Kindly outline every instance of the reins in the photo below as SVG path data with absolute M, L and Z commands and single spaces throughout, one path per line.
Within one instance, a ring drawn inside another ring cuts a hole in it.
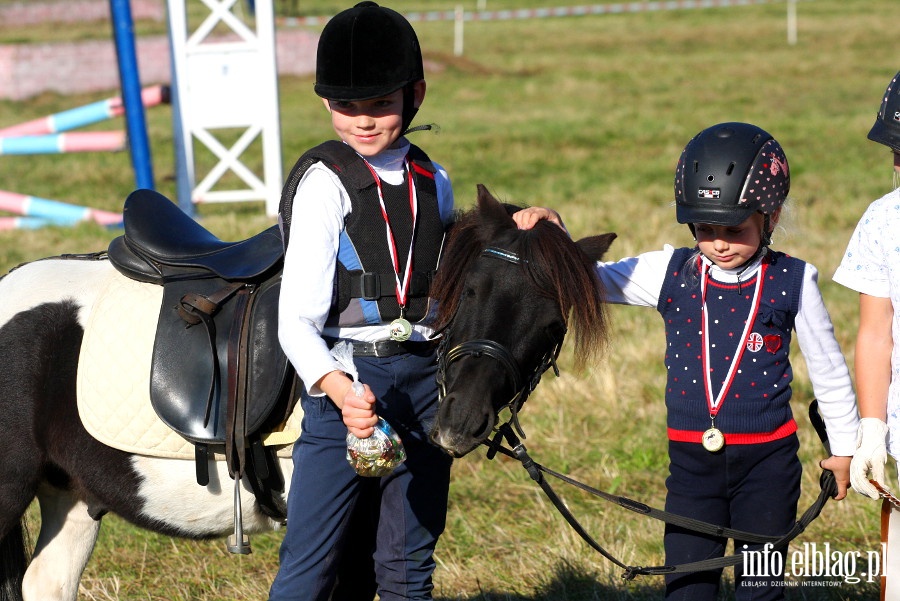
M 671 513 L 622 496 L 614 495 L 592 487 L 541 465 L 533 460 L 507 421 L 500 426 L 491 440 L 484 443 L 489 449 L 486 457 L 491 460 L 498 452 L 521 462 L 531 478 L 538 484 L 562 516 L 587 544 L 617 566 L 624 570 L 622 577 L 629 581 L 640 575 L 664 575 L 721 569 L 741 563 L 744 559 L 742 552 L 727 556 L 677 565 L 665 565 L 648 567 L 627 565 L 602 547 L 585 529 L 567 507 L 544 476 L 545 473 L 582 490 L 626 509 L 694 532 L 759 544 L 770 544 L 773 551 L 781 550 L 804 531 L 807 527 L 821 512 L 828 500 L 837 495 L 837 485 L 832 471 L 823 469 L 819 482 L 821 490 L 817 498 L 788 532 L 781 536 L 762 535 L 731 529 Z M 824 424 L 817 410 L 817 401 L 813 400 L 809 409 L 810 419 L 826 449 L 830 455 Z M 504 438 L 512 448 L 502 447 Z

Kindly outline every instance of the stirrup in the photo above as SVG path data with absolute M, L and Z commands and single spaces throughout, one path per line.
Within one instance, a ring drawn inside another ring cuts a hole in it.
M 228 537 L 226 547 L 229 552 L 235 554 L 250 554 L 252 550 L 250 545 L 249 536 L 243 534 L 241 503 L 240 498 L 240 484 L 241 478 L 236 473 L 234 479 L 235 484 L 234 491 L 234 521 L 235 529 L 234 534 Z

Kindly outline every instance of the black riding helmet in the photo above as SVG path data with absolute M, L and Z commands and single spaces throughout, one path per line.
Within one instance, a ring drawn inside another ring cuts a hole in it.
M 779 143 L 767 132 L 752 124 L 732 122 L 716 125 L 701 131 L 684 148 L 676 170 L 675 180 L 676 218 L 679 223 L 689 224 L 692 230 L 694 222 L 726 226 L 738 225 L 757 211 L 765 215 L 764 243 L 768 245 L 769 217 L 785 202 L 790 186 L 789 168 L 785 154 Z
M 404 89 L 404 129 L 408 126 L 417 110 L 413 107 L 413 84 L 424 78 L 422 54 L 416 34 L 409 22 L 399 13 L 370 1 L 364 1 L 338 14 L 328 21 L 318 41 L 315 91 L 318 96 L 331 100 L 346 101 L 369 100 L 390 94 L 400 89 Z
M 891 81 L 884 94 L 883 100 L 875 121 L 867 137 L 871 140 L 888 146 L 895 152 L 900 153 L 900 83 L 900 72 L 898 72 Z

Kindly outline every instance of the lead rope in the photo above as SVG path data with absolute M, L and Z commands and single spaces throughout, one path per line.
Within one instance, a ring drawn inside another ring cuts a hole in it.
M 610 494 L 579 482 L 534 462 L 509 425 L 505 424 L 500 427 L 492 440 L 483 444 L 489 447 L 488 458 L 492 458 L 497 452 L 520 461 L 530 476 L 541 488 L 562 516 L 587 544 L 624 571 L 622 577 L 626 580 L 632 580 L 639 575 L 661 575 L 713 570 L 735 565 L 743 561 L 744 555 L 738 553 L 728 556 L 672 566 L 668 565 L 648 567 L 627 565 L 612 555 L 591 537 L 563 502 L 542 474 L 546 473 L 589 493 L 634 512 L 697 532 L 754 543 L 771 543 L 773 551 L 783 549 L 806 528 L 821 512 L 828 500 L 837 495 L 837 483 L 831 470 L 823 470 L 820 480 L 820 494 L 788 533 L 779 537 L 755 534 L 727 528 L 660 510 L 634 500 Z M 817 409 L 817 401 L 813 400 L 809 409 L 810 419 L 826 449 L 830 453 L 824 425 Z M 502 438 L 506 438 L 512 449 L 502 447 Z

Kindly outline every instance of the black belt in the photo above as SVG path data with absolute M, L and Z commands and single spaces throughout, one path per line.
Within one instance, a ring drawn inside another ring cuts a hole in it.
M 353 351 L 353 355 L 359 357 L 387 357 L 407 353 L 419 355 L 426 355 L 431 353 L 437 344 L 433 341 L 406 341 L 382 340 L 374 342 L 364 342 L 352 341 Z M 330 337 L 323 337 L 330 347 L 331 347 L 340 340 Z

